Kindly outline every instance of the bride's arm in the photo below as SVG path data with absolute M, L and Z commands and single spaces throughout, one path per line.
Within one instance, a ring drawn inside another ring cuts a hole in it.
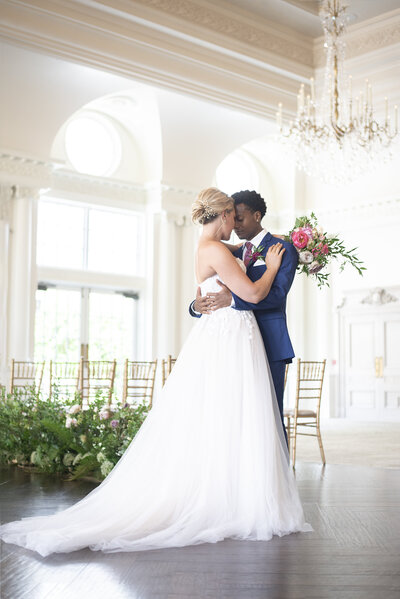
M 207 249 L 207 259 L 213 268 L 231 291 L 247 302 L 257 303 L 267 296 L 280 266 L 285 249 L 282 244 L 278 243 L 270 247 L 266 256 L 266 261 L 267 269 L 260 279 L 254 282 L 249 279 L 240 267 L 236 260 L 224 245 L 218 242 L 210 244 Z
M 240 243 L 236 245 L 224 242 L 224 246 L 232 253 L 233 253 L 241 247 L 243 246 L 243 243 Z

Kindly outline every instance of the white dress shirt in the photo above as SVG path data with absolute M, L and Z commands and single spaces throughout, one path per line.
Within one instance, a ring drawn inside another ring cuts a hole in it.
M 261 243 L 267 232 L 266 230 L 262 229 L 255 237 L 250 240 L 248 240 L 255 248 L 261 245 Z M 244 243 L 242 257 L 243 261 L 246 250 L 246 247 Z

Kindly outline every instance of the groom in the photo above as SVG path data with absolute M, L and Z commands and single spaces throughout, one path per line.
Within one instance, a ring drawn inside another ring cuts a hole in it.
M 298 261 L 298 255 L 296 249 L 290 243 L 274 237 L 268 232 L 263 229 L 260 223 L 266 212 L 266 205 L 264 200 L 257 192 L 248 190 L 235 193 L 231 196 L 234 200 L 236 213 L 235 224 L 235 231 L 239 238 L 247 242 L 235 251 L 234 255 L 244 260 L 247 268 L 247 275 L 253 282 L 259 279 L 266 269 L 264 260 L 252 258 L 252 254 L 257 247 L 264 258 L 270 246 L 280 242 L 285 248 L 281 265 L 268 295 L 257 304 L 246 302 L 234 294 L 222 283 L 218 281 L 223 289 L 218 293 L 210 293 L 201 298 L 199 287 L 195 301 L 190 304 L 189 311 L 192 316 L 197 317 L 212 310 L 230 306 L 234 309 L 241 310 L 253 310 L 264 342 L 283 425 L 283 403 L 285 368 L 287 363 L 291 363 L 294 356 L 293 348 L 289 337 L 286 320 L 286 298 L 292 284 Z

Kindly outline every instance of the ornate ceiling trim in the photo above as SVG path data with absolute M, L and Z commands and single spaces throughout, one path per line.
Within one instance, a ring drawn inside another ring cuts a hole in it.
M 242 11 L 236 6 L 233 12 L 231 5 L 223 0 L 217 3 L 204 0 L 138 0 L 134 2 L 126 0 L 112 1 L 112 6 L 121 8 L 128 13 L 137 12 L 137 5 L 153 9 L 153 18 L 159 12 L 175 17 L 186 24 L 198 26 L 207 30 L 207 33 L 214 32 L 236 42 L 242 42 L 254 50 L 256 48 L 276 54 L 311 67 L 313 63 L 312 46 L 309 39 L 277 24 L 272 24 L 246 11 Z M 178 22 L 174 25 L 179 27 Z
M 396 44 L 400 44 L 400 9 L 386 13 L 375 18 L 349 27 L 345 40 L 346 42 L 346 59 L 349 59 L 380 50 Z M 323 46 L 324 38 L 320 37 L 314 42 L 314 65 L 316 68 L 324 66 L 326 59 Z
M 153 1 L 129 0 L 102 1 L 72 0 L 68 3 L 57 0 L 4 0 L 0 4 L 0 37 L 9 42 L 120 75 L 214 101 L 227 106 L 274 119 L 277 103 L 281 101 L 294 109 L 299 82 L 308 79 L 312 74 L 312 44 L 273 27 L 248 23 L 248 19 L 235 19 L 230 11 L 228 20 L 222 13 L 222 8 L 212 9 L 202 0 L 202 7 L 192 0 L 181 0 L 163 4 L 164 10 L 157 9 Z M 180 9 L 180 16 L 165 12 L 168 6 L 172 10 Z M 193 14 L 198 16 L 198 23 L 192 23 L 189 19 Z M 189 20 L 183 20 L 183 13 Z

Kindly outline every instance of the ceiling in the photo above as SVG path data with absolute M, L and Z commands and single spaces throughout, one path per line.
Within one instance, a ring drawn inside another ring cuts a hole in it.
M 322 36 L 322 29 L 318 13 L 318 9 L 320 2 L 317 0 L 229 0 L 229 4 L 233 5 L 247 11 L 257 16 L 290 28 L 301 34 L 314 38 Z M 400 9 L 400 0 L 347 0 L 348 12 L 351 24 L 360 23 L 365 20 L 373 18 L 396 9 Z

